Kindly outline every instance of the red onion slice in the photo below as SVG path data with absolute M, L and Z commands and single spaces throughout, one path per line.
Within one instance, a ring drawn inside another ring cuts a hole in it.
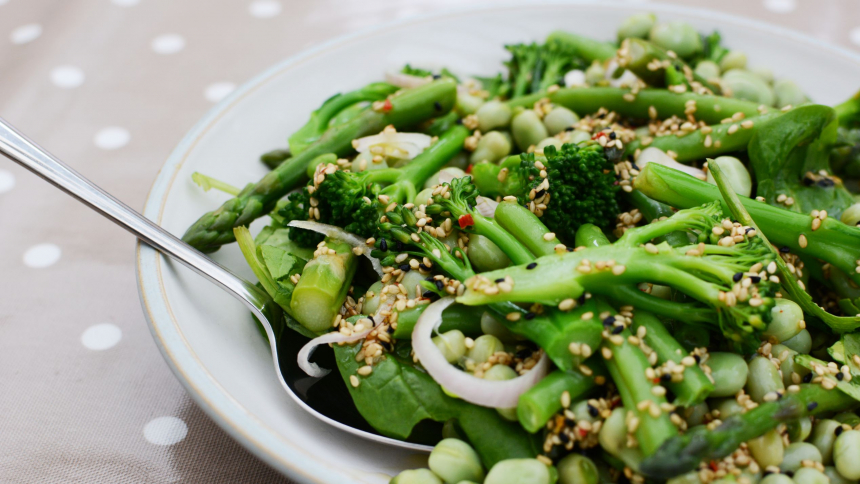
M 432 335 L 441 323 L 443 310 L 456 301 L 453 297 L 447 297 L 430 304 L 420 317 L 413 330 L 412 341 L 414 352 L 420 362 L 433 379 L 448 391 L 473 404 L 494 408 L 509 408 L 516 407 L 520 396 L 543 378 L 549 369 L 549 361 L 545 353 L 541 355 L 539 362 L 526 374 L 508 381 L 491 381 L 477 378 L 450 365 L 432 341 Z
M 323 234 L 329 237 L 341 240 L 356 248 L 362 249 L 362 255 L 369 259 L 376 273 L 381 277 L 383 276 L 382 266 L 378 259 L 371 257 L 371 249 L 365 242 L 365 240 L 336 226 L 310 221 L 305 221 L 293 220 L 287 226 L 300 228 Z

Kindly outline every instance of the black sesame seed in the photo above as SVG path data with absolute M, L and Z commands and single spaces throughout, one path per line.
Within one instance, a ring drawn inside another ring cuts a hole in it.
M 462 118 L 457 118 L 455 122 L 455 124 L 462 125 Z
M 762 281 L 760 276 L 750 276 L 750 279 L 752 283 L 756 284 Z
M 635 163 L 631 163 L 631 167 L 636 170 L 639 171 L 641 171 L 637 164 Z
M 494 282 L 496 283 L 500 283 L 505 281 L 505 278 L 497 278 Z
M 388 326 L 386 330 L 386 331 L 388 334 L 392 334 L 396 331 L 395 330 L 392 326 Z
M 834 181 L 828 178 L 824 178 L 820 180 L 817 183 L 818 186 L 823 188 L 827 188 L 831 187 L 835 185 Z
M 789 477 L 793 477 L 794 473 L 793 471 L 786 471 L 784 474 Z
M 433 282 L 435 280 L 435 276 L 431 275 L 429 276 L 427 276 L 424 280 L 429 282 Z
M 435 103 L 434 101 L 434 109 L 437 111 L 442 111 L 443 109 L 443 108 L 440 102 L 436 101 Z
M 423 298 L 430 299 L 437 294 L 431 291 L 425 291 L 422 295 Z
M 569 427 L 571 427 L 575 426 L 575 421 L 571 419 L 567 418 L 564 419 L 564 424 Z
M 842 381 L 844 378 L 844 374 L 841 372 L 836 374 L 836 379 L 840 381 Z
M 395 245 L 395 249 L 398 253 L 399 252 L 403 251 L 404 247 L 404 244 L 400 241 L 396 241 Z
M 412 269 L 411 268 L 408 264 L 404 264 L 400 266 L 400 270 L 403 272 L 408 272 Z
M 615 321 L 616 320 L 614 316 L 609 316 L 603 320 L 603 325 L 608 327 L 609 326 L 613 325 Z
M 839 436 L 843 433 L 844 429 L 841 425 L 834 430 L 834 434 L 838 437 Z
M 788 246 L 784 246 L 779 249 L 779 251 L 782 253 L 788 253 L 790 252 L 790 248 Z
M 534 318 L 536 315 L 536 313 L 532 312 L 527 312 L 524 316 L 524 317 L 526 320 L 530 320 Z
M 698 355 L 693 355 L 693 357 L 697 364 L 701 363 L 701 357 Z
M 765 470 L 763 473 L 763 477 L 765 477 L 769 475 L 773 474 L 773 472 L 768 470 Z
M 616 133 L 613 131 L 611 132 L 610 132 L 608 136 L 609 136 L 610 140 L 615 140 L 617 137 Z
M 532 353 L 531 349 L 525 348 L 516 352 L 515 356 L 521 359 L 525 359 L 529 357 Z
M 536 262 L 532 262 L 526 266 L 526 269 L 531 270 L 537 267 L 537 263 Z
M 802 380 L 804 383 L 808 383 L 812 381 L 813 377 L 813 374 L 811 373 L 807 373 L 802 379 Z
M 570 126 L 565 128 L 565 131 L 569 132 L 574 130 L 575 128 L 572 126 Z
M 444 289 L 444 285 L 442 281 L 438 280 L 435 280 L 435 285 L 437 289 L 441 291 L 442 290 Z
M 625 329 L 623 325 L 615 325 L 612 330 L 612 334 L 616 335 L 619 334 L 625 330 L 623 329 Z
M 573 247 L 566 247 L 566 251 L 569 252 L 574 252 L 575 248 Z
M 543 189 L 537 192 L 536 191 L 535 197 L 538 198 L 542 197 L 546 192 Z
M 379 344 L 386 350 L 389 351 L 392 349 L 392 345 L 389 343 L 384 341 L 378 340 Z
M 812 186 L 815 182 L 812 178 L 808 177 L 804 177 L 802 180 L 803 185 L 808 186 Z
M 419 269 L 423 271 L 427 271 L 430 269 L 425 264 L 421 263 L 419 265 Z
M 667 373 L 666 374 L 662 374 L 660 377 L 661 382 L 667 382 L 671 381 L 671 375 Z
M 562 443 L 566 444 L 567 443 L 570 441 L 570 437 L 565 433 L 559 433 L 558 436 Z
M 389 250 L 388 249 L 388 246 L 387 241 L 383 238 L 382 237 L 379 244 L 380 250 L 385 251 Z
M 743 273 L 739 272 L 733 275 L 733 281 L 735 282 L 739 282 L 743 277 Z
M 745 231 L 746 234 L 748 234 L 756 229 L 753 228 L 751 227 L 748 227 Z
M 591 405 L 587 405 L 587 409 L 589 414 L 593 417 L 597 417 L 599 414 L 599 410 L 595 407 Z
M 437 80 L 441 78 L 442 76 L 439 74 L 433 74 L 432 77 L 434 80 Z

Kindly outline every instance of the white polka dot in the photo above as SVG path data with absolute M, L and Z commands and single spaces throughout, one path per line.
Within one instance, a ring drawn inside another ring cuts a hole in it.
M 186 437 L 188 429 L 186 424 L 179 418 L 168 416 L 156 418 L 148 422 L 144 428 L 144 436 L 147 441 L 153 444 L 166 446 L 175 444 L 182 441 Z
M 0 169 L 0 194 L 10 191 L 14 188 L 15 184 L 15 179 L 14 175 L 10 172 L 5 170 Z
M 106 127 L 97 132 L 94 138 L 94 144 L 98 147 L 105 150 L 112 150 L 124 147 L 129 143 L 131 136 L 127 129 L 120 127 Z
M 778 13 L 789 13 L 793 11 L 797 8 L 797 0 L 764 0 L 764 5 L 767 10 Z
M 122 339 L 122 332 L 120 328 L 112 324 L 106 323 L 94 325 L 86 329 L 81 336 L 81 341 L 84 346 L 91 350 L 104 350 L 114 346 Z
M 231 93 L 236 87 L 233 83 L 227 82 L 218 82 L 208 85 L 203 93 L 206 99 L 212 102 L 218 102 Z
M 61 258 L 61 250 L 56 244 L 44 243 L 33 246 L 26 251 L 23 256 L 23 261 L 26 266 L 33 268 L 46 268 L 56 263 Z
M 174 54 L 184 49 L 186 43 L 184 38 L 177 34 L 165 34 L 157 37 L 152 41 L 151 46 L 156 53 L 165 55 Z
M 111 0 L 113 4 L 125 7 L 134 6 L 138 4 L 140 0 Z
M 282 7 L 281 3 L 275 0 L 254 0 L 249 6 L 249 13 L 254 17 L 263 19 L 275 17 L 282 12 Z
M 85 74 L 80 68 L 68 65 L 63 65 L 55 68 L 51 71 L 50 75 L 52 83 L 58 87 L 68 89 L 80 86 L 85 81 Z
M 13 30 L 10 35 L 10 39 L 13 44 L 24 44 L 35 40 L 42 35 L 42 27 L 38 24 L 28 24 L 19 27 Z

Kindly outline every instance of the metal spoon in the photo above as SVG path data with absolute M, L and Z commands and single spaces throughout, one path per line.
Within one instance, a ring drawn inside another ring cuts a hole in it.
M 246 305 L 263 326 L 270 344 L 275 370 L 281 385 L 299 406 L 318 419 L 332 426 L 363 438 L 385 444 L 415 450 L 430 451 L 430 446 L 396 440 L 376 434 L 354 409 L 344 403 L 352 401 L 336 373 L 322 379 L 312 379 L 298 368 L 296 355 L 304 342 L 297 337 L 276 338 L 274 328 L 284 325 L 284 313 L 265 291 L 248 281 L 244 280 L 132 209 L 88 180 L 21 133 L 0 117 L 0 153 L 21 165 L 130 232 L 155 249 L 177 260 L 221 287 Z M 333 358 L 327 363 L 333 367 Z

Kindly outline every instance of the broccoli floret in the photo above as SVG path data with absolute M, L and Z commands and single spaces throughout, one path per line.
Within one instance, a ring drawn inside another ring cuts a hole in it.
M 512 87 L 511 98 L 515 98 L 544 90 L 554 84 L 561 84 L 565 73 L 573 69 L 583 68 L 586 64 L 573 45 L 564 42 L 551 40 L 545 44 L 514 44 L 505 46 L 512 56 L 506 64 L 508 71 L 508 81 Z
M 457 76 L 445 67 L 441 68 L 438 74 L 426 69 L 414 67 L 407 63 L 401 70 L 401 73 L 418 77 L 431 77 L 436 78 L 445 77 L 450 78 L 458 82 L 460 82 Z
M 505 48 L 513 57 L 505 63 L 508 69 L 508 80 L 512 86 L 511 98 L 516 98 L 530 93 L 530 88 L 535 72 L 535 68 L 538 62 L 540 47 L 536 42 L 529 44 L 520 44 L 506 45 Z
M 475 165 L 472 174 L 479 191 L 485 196 L 515 196 L 521 204 L 528 206 L 565 243 L 572 244 L 576 230 L 585 223 L 590 223 L 602 228 L 608 228 L 619 212 L 616 180 L 612 163 L 606 158 L 603 148 L 596 144 L 565 144 L 558 150 L 551 146 L 545 148 L 543 157 L 528 153 L 520 155 L 520 162 L 516 164 L 516 158 L 510 158 L 500 165 L 485 164 Z M 536 162 L 543 164 L 546 178 L 542 177 Z
M 712 229 L 721 225 L 718 204 L 711 203 L 701 207 L 684 211 L 668 219 L 630 230 L 614 244 L 541 257 L 533 264 L 516 266 L 480 274 L 466 281 L 467 290 L 457 301 L 470 306 L 508 301 L 555 306 L 567 299 L 580 297 L 586 293 L 612 295 L 616 286 L 649 282 L 670 286 L 716 311 L 719 327 L 726 337 L 747 349 L 757 347 L 759 339 L 748 336 L 763 331 L 770 320 L 770 312 L 778 286 L 767 277 L 764 269 L 773 259 L 770 247 L 752 233 L 748 237 L 745 227 L 733 226 L 735 233 L 744 234 L 744 242 L 730 244 L 700 244 L 674 248 L 665 243 L 645 246 L 641 241 L 681 229 L 686 229 L 712 242 L 716 242 Z M 496 281 L 507 281 L 509 290 L 499 291 Z
M 279 204 L 273 215 L 274 222 L 284 227 L 294 220 L 308 220 L 309 216 L 309 210 L 311 206 L 309 201 L 310 197 L 307 187 L 302 188 L 302 189 L 291 194 Z M 314 247 L 324 239 L 323 235 L 318 233 L 295 227 L 289 227 L 289 238 L 301 247 Z

